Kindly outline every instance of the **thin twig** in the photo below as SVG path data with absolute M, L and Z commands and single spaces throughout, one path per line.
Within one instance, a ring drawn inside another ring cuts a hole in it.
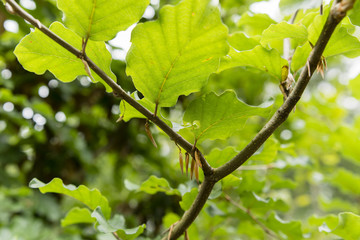
M 118 240 L 122 240 L 117 234 L 116 232 L 112 232 L 112 235 Z
M 225 194 L 225 199 L 235 206 L 236 207 L 245 213 L 257 224 L 263 229 L 265 233 L 272 237 L 276 239 L 280 239 L 273 231 L 268 228 L 261 222 L 251 213 L 250 209 L 248 209 L 244 207 L 239 204 L 229 196 L 230 195 Z

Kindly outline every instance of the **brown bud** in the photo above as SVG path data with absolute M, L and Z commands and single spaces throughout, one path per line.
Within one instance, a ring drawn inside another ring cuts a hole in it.
M 150 128 L 148 120 L 147 120 L 145 124 L 145 130 L 147 135 L 154 146 L 156 149 L 157 147 L 157 145 L 154 139 L 150 130 Z
M 188 177 L 188 173 L 189 161 L 189 154 L 187 151 L 185 155 L 185 160 L 186 174 Z
M 179 162 L 182 174 L 183 174 L 183 156 L 181 151 L 179 151 Z

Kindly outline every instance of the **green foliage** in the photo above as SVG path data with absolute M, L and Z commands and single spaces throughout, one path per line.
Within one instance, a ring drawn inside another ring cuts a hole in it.
M 158 150 L 152 146 L 144 131 L 144 116 L 126 102 L 104 92 L 101 86 L 91 84 L 87 79 L 91 77 L 104 85 L 108 93 L 112 89 L 94 72 L 89 76 L 81 59 L 69 53 L 36 28 L 27 35 L 29 26 L 17 16 L 13 16 L 0 8 L 0 239 L 46 240 L 115 239 L 114 234 L 123 239 L 161 239 L 162 233 L 175 224 L 193 204 L 204 178 L 201 168 L 198 183 L 179 171 L 179 147 L 160 128 L 152 133 L 158 144 Z M 92 1 L 34 1 L 35 9 L 28 11 L 75 48 L 81 51 L 83 39 L 88 39 L 85 54 L 139 103 L 200 149 L 208 163 L 216 170 L 238 154 L 252 139 L 282 102 L 282 95 L 278 88 L 282 67 L 290 64 L 284 53 L 284 38 L 290 38 L 291 72 L 297 80 L 321 31 L 330 10 L 330 5 L 324 6 L 324 15 L 319 15 L 319 5 L 307 0 L 280 0 L 281 15 L 275 20 L 265 13 L 253 13 L 258 0 L 220 0 L 221 11 L 208 0 L 162 0 L 158 3 L 146 0 Z M 356 205 L 359 193 L 360 149 L 359 75 L 350 58 L 359 57 L 359 0 L 355 7 L 336 29 L 323 54 L 329 67 L 324 80 L 315 74 L 295 110 L 281 127 L 238 169 L 217 183 L 199 215 L 187 231 L 190 239 L 359 239 L 360 208 Z M 117 60 L 119 52 L 127 52 L 110 39 L 133 24 L 132 44 L 125 61 Z M 18 33 L 3 28 L 5 20 L 17 21 Z M 30 188 L 38 188 L 42 193 L 59 193 L 56 197 L 30 190 L 26 185 L 30 178 Z M 289 20 L 298 8 L 306 8 L 299 11 L 292 25 Z M 43 89 L 48 89 L 48 95 L 40 94 Z M 272 107 L 267 103 L 270 99 L 275 99 Z M 63 185 L 65 181 L 76 185 Z

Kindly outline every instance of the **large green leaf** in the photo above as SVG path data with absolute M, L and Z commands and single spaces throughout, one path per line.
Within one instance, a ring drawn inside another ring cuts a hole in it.
M 95 219 L 91 217 L 91 211 L 90 213 L 89 209 L 85 208 L 74 207 L 68 212 L 64 219 L 61 220 L 61 224 L 63 228 L 64 227 L 75 224 L 82 223 L 93 223 L 97 221 Z
M 141 234 L 142 234 L 147 225 L 143 224 L 139 226 L 134 228 L 128 229 L 125 228 L 125 219 L 123 216 L 119 215 L 115 215 L 112 219 L 108 220 L 105 218 L 102 212 L 101 207 L 98 207 L 92 212 L 91 216 L 97 220 L 98 226 L 97 224 L 97 228 L 100 232 L 107 233 L 116 233 L 120 238 L 121 239 L 126 240 L 130 240 L 134 239 Z
M 111 211 L 108 201 L 100 192 L 98 189 L 90 189 L 83 185 L 77 187 L 73 185 L 64 185 L 62 180 L 58 178 L 54 178 L 52 181 L 47 184 L 44 183 L 35 178 L 28 184 L 32 188 L 38 188 L 41 193 L 58 193 L 67 195 L 76 199 L 80 201 L 86 205 L 92 210 L 99 206 L 103 209 L 104 215 L 108 218 L 110 217 Z
M 44 74 L 47 69 L 58 79 L 64 82 L 71 82 L 78 76 L 83 75 L 87 75 L 82 61 L 55 42 L 39 30 L 35 28 L 35 30 L 23 38 L 16 48 L 14 52 L 22 66 L 27 70 L 39 74 Z M 87 47 L 87 55 L 104 71 L 113 79 L 117 77 L 110 71 L 111 55 L 106 48 L 104 43 L 89 41 Z M 55 22 L 50 26 L 50 30 L 57 34 L 63 39 L 76 48 L 81 50 L 81 38 L 58 22 Z M 92 75 L 96 81 L 102 82 L 108 92 L 111 92 L 111 88 L 95 73 L 91 71 Z
M 288 63 L 285 59 L 281 58 L 280 53 L 274 49 L 268 50 L 261 46 L 258 46 L 253 49 L 248 51 L 241 51 L 239 52 L 234 49 L 231 49 L 229 54 L 221 59 L 221 64 L 218 72 L 220 72 L 230 68 L 243 66 L 256 68 L 266 72 L 277 79 L 281 80 L 281 70 L 283 65 L 288 65 Z
M 221 22 L 219 10 L 209 5 L 209 0 L 185 0 L 176 6 L 166 6 L 161 9 L 158 21 L 147 22 L 139 25 L 133 30 L 131 39 L 132 45 L 127 56 L 127 74 L 132 76 L 136 88 L 150 101 L 163 107 L 173 106 L 180 95 L 186 95 L 199 90 L 207 81 L 209 75 L 217 70 L 219 63 L 219 58 L 225 55 L 228 51 L 228 46 L 226 42 L 227 34 L 227 28 Z
M 242 128 L 249 117 L 256 115 L 267 117 L 271 108 L 256 107 L 248 105 L 238 99 L 234 91 L 227 91 L 219 96 L 214 93 L 210 93 L 192 102 L 186 110 L 184 117 L 184 124 L 191 124 L 191 130 L 197 142 L 200 142 L 206 139 L 226 139 L 236 131 Z
M 119 1 L 115 0 L 58 0 L 57 3 L 58 8 L 64 12 L 66 25 L 81 37 L 97 41 L 106 41 L 114 38 L 117 32 L 124 30 L 139 20 L 143 14 L 150 0 L 123 0 Z
M 270 25 L 267 29 L 263 31 L 261 41 L 261 45 L 265 45 L 272 41 L 277 40 L 281 40 L 287 38 L 293 38 L 299 41 L 299 42 L 303 42 L 308 39 L 307 38 L 307 28 L 302 25 L 294 24 L 290 24 L 286 22 L 281 22 L 279 23 Z

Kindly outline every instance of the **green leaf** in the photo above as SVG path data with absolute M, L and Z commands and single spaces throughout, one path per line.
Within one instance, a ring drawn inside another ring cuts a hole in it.
M 354 214 L 350 212 L 344 212 L 346 213 L 341 213 L 338 215 L 339 221 L 338 226 L 331 232 L 347 240 L 356 240 L 360 239 L 360 216 Z
M 75 207 L 68 212 L 64 219 L 61 220 L 61 224 L 63 228 L 64 227 L 75 224 L 82 223 L 93 223 L 96 221 L 95 219 L 91 217 L 91 213 L 87 208 L 83 208 Z
M 247 37 L 244 33 L 240 32 L 236 32 L 236 33 L 231 34 L 228 39 L 229 42 L 232 47 L 239 51 L 243 51 L 252 49 L 257 46 L 260 45 L 259 40 L 258 42 L 255 38 Z
M 64 194 L 68 196 L 72 197 L 80 201 L 86 205 L 92 210 L 99 206 L 103 209 L 104 215 L 108 218 L 110 217 L 111 211 L 108 201 L 100 192 L 98 189 L 90 189 L 83 185 L 76 187 L 73 185 L 64 185 L 61 179 L 55 178 L 47 184 L 44 183 L 35 178 L 29 182 L 29 187 L 34 188 L 39 188 L 41 193 L 57 193 Z
M 255 154 L 251 156 L 250 160 L 260 161 L 264 163 L 269 163 L 273 162 L 277 155 L 278 151 L 280 147 L 280 144 L 273 136 L 266 141 L 261 150 L 261 151 L 256 152 Z
M 359 39 L 352 35 L 348 32 L 351 28 L 351 24 L 343 24 L 336 28 L 329 41 L 324 51 L 323 56 L 327 57 L 341 54 L 350 53 L 353 51 L 358 51 L 360 48 L 360 43 Z M 326 15 L 319 15 L 314 18 L 313 23 L 309 26 L 308 31 L 308 39 L 314 46 L 322 30 L 324 24 L 326 20 Z
M 193 92 L 199 91 L 206 82 L 210 74 L 216 71 L 219 65 L 219 58 L 225 55 L 228 51 L 228 46 L 226 42 L 228 29 L 221 22 L 219 10 L 209 5 L 209 0 L 185 0 L 176 6 L 166 6 L 161 9 L 158 20 L 137 25 L 133 31 L 131 39 L 132 45 L 127 56 L 127 66 L 126 71 L 128 75 L 132 76 L 135 86 L 147 99 L 161 107 L 169 107 L 174 105 L 180 95 L 188 95 Z
M 268 106 L 267 108 L 250 106 L 244 103 L 238 99 L 234 91 L 227 91 L 219 96 L 214 93 L 210 93 L 201 97 L 193 101 L 186 110 L 184 117 L 184 124 L 191 124 L 191 130 L 197 142 L 200 142 L 206 139 L 225 139 L 232 135 L 236 130 L 240 130 L 245 124 L 248 118 L 255 115 L 267 117 L 271 109 Z
M 239 52 L 231 48 L 229 54 L 221 59 L 221 63 L 218 72 L 220 72 L 230 68 L 244 66 L 249 67 L 253 67 L 268 73 L 269 74 L 279 80 L 281 79 L 281 69 L 283 65 L 288 65 L 288 63 L 285 59 L 281 58 L 280 53 L 274 49 L 268 50 L 261 46 L 258 46 L 253 49 L 248 51 L 241 51 Z
M 198 188 L 196 187 L 194 188 L 190 190 L 192 191 L 185 193 L 182 197 L 182 199 L 179 204 L 180 204 L 180 207 L 185 211 L 189 209 L 193 203 L 198 193 Z
M 270 15 L 264 14 L 253 14 L 248 12 L 242 15 L 238 23 L 239 28 L 243 30 L 250 36 L 252 36 L 261 35 L 264 30 L 268 28 L 271 24 L 276 24 L 276 21 L 275 21 L 268 16 Z
M 348 15 L 352 23 L 358 26 L 360 26 L 360 15 L 358 14 L 360 10 L 360 3 L 359 1 L 355 1 L 354 7 L 353 8 L 349 14 Z
M 299 42 L 305 42 L 307 39 L 307 35 L 308 35 L 306 27 L 302 25 L 294 24 L 290 24 L 286 22 L 281 22 L 279 23 L 270 25 L 267 29 L 263 31 L 261 40 L 261 44 L 265 46 L 267 44 L 272 41 L 277 40 L 281 40 L 287 38 L 291 38 L 295 39 Z
M 181 195 L 179 191 L 176 189 L 171 188 L 168 182 L 165 178 L 159 178 L 155 176 L 149 176 L 151 177 L 140 185 L 139 191 L 141 191 L 150 194 L 154 194 L 158 192 L 163 192 L 168 195 Z
M 120 0 L 122 1 L 112 0 L 101 1 L 93 0 L 58 0 L 57 3 L 58 8 L 65 14 L 65 22 L 68 27 L 84 39 L 88 38 L 95 41 L 107 41 L 115 37 L 118 31 L 126 30 L 131 25 L 137 22 L 142 16 L 150 0 Z
M 82 61 L 78 58 L 66 50 L 39 30 L 35 28 L 35 30 L 23 38 L 16 48 L 14 52 L 22 66 L 27 70 L 35 73 L 39 75 L 44 74 L 46 70 L 50 71 L 56 78 L 64 82 L 71 82 L 78 76 L 83 75 L 87 75 Z M 106 48 L 104 43 L 89 41 L 87 47 L 87 56 L 113 79 L 117 77 L 110 71 L 111 55 Z M 58 22 L 54 22 L 50 27 L 51 32 L 52 31 L 77 49 L 81 49 L 81 38 Z M 111 88 L 95 73 L 91 70 L 92 75 L 96 81 L 100 81 L 105 86 L 107 91 L 111 93 Z
M 213 168 L 217 168 L 221 166 L 234 157 L 235 157 L 238 152 L 234 147 L 228 147 L 224 149 L 215 148 L 205 157 L 208 162 Z
M 268 218 L 264 224 L 269 228 L 283 238 L 280 239 L 288 239 L 295 240 L 299 239 L 300 240 L 304 239 L 302 234 L 301 225 L 300 221 L 294 221 L 288 222 L 283 220 L 273 212 Z
M 307 61 L 309 55 L 312 49 L 311 48 L 310 44 L 307 42 L 302 46 L 298 46 L 296 49 L 292 58 L 291 65 L 291 70 L 294 72 L 298 71 L 300 68 L 304 67 Z
M 144 232 L 143 231 L 146 227 L 145 223 L 137 227 L 129 229 L 125 229 L 125 220 L 123 216 L 119 215 L 115 215 L 111 220 L 107 220 L 104 216 L 101 210 L 101 207 L 97 207 L 93 212 L 91 215 L 94 219 L 95 217 L 98 223 L 97 228 L 100 232 L 107 233 L 111 233 L 116 232 L 116 233 L 120 238 L 121 239 L 126 240 L 130 240 L 134 239 Z
M 350 194 L 354 194 L 359 195 L 360 193 L 360 189 L 357 183 L 360 183 L 360 176 L 356 175 L 356 174 L 341 168 L 335 172 L 330 178 L 329 181 L 335 186 L 339 188 L 342 192 Z

